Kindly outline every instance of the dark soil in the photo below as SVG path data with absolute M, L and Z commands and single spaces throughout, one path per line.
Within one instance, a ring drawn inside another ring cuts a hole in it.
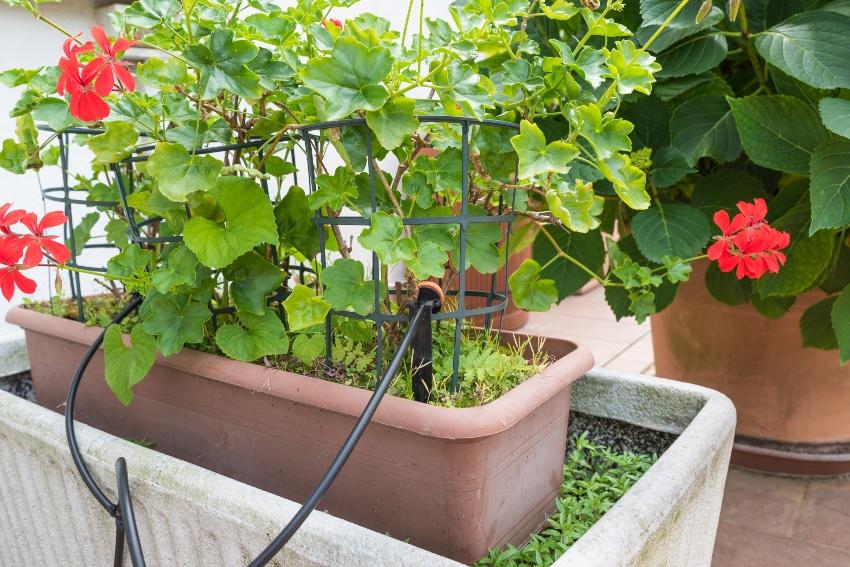
M 28 371 L 21 373 L 4 377 L 0 377 L 0 390 L 6 391 L 35 403 L 35 398 L 33 389 L 33 385 Z

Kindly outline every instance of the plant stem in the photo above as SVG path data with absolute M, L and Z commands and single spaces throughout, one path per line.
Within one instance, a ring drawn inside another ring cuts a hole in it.
M 607 281 L 577 259 L 567 253 L 563 250 L 555 239 L 548 231 L 545 225 L 540 225 L 541 232 L 545 235 L 555 249 L 558 256 L 567 260 L 589 275 L 598 282 L 603 285 L 608 285 Z

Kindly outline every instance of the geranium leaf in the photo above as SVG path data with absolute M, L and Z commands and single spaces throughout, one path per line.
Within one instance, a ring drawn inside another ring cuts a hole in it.
M 168 255 L 166 265 L 153 271 L 152 274 L 152 282 L 157 291 L 163 294 L 167 294 L 180 286 L 189 286 L 196 280 L 198 263 L 197 257 L 185 246 L 179 246 L 171 251 Z
M 375 280 L 365 280 L 364 265 L 360 262 L 352 259 L 340 258 L 322 271 L 320 278 L 321 283 L 325 286 L 324 298 L 335 310 L 346 310 L 350 308 L 355 312 L 362 315 L 367 315 L 373 311 L 375 299 Z M 385 288 L 382 284 L 379 288 L 379 300 L 383 300 L 386 294 Z
M 520 266 L 509 278 L 509 285 L 514 303 L 520 308 L 529 311 L 545 311 L 558 301 L 559 295 L 554 280 L 542 277 L 540 265 L 536 261 L 529 259 L 525 259 Z
M 616 81 L 618 94 L 625 95 L 636 91 L 645 94 L 650 94 L 652 85 L 655 81 L 654 74 L 660 70 L 661 66 L 655 61 L 655 57 L 647 52 L 638 53 L 637 48 L 633 42 L 629 40 L 616 41 L 616 48 L 610 51 L 607 61 L 607 65 L 610 76 Z
M 278 239 L 277 228 L 271 203 L 261 187 L 249 178 L 231 177 L 221 177 L 210 193 L 224 212 L 226 220 L 223 225 L 203 217 L 195 216 L 184 225 L 184 240 L 187 247 L 195 253 L 202 264 L 214 269 L 226 267 L 239 257 L 258 245 L 264 243 L 276 243 Z
M 702 252 L 711 235 L 711 231 L 707 218 L 696 208 L 683 204 L 667 204 L 657 203 L 650 208 L 635 215 L 632 221 L 632 230 L 640 252 L 648 259 L 657 263 L 662 263 L 665 256 L 684 258 L 690 258 Z
M 349 115 L 358 110 L 375 111 L 382 107 L 390 95 L 382 84 L 391 68 L 392 59 L 389 50 L 383 47 L 369 48 L 352 37 L 340 37 L 335 43 L 330 55 L 308 61 L 301 73 L 305 86 L 319 93 L 326 101 L 324 119 L 335 120 Z
M 247 362 L 251 362 L 268 355 L 279 355 L 286 354 L 289 349 L 289 340 L 284 325 L 273 311 L 266 309 L 259 314 L 241 311 L 237 313 L 239 324 L 228 324 L 221 327 L 216 331 L 215 338 L 216 343 L 225 355 L 233 359 Z
M 141 324 L 145 332 L 157 337 L 157 347 L 164 356 L 170 356 L 180 351 L 185 344 L 197 344 L 204 341 L 204 324 L 210 319 L 212 315 L 206 302 L 198 301 L 188 294 L 174 294 L 164 295 L 155 292 L 147 296 L 140 311 Z
M 234 40 L 234 32 L 229 29 L 216 29 L 209 35 L 208 45 L 197 44 L 188 46 L 184 52 L 185 58 L 200 71 L 201 83 L 203 87 L 203 98 L 208 99 L 214 98 L 225 89 L 239 96 L 250 99 L 259 97 L 261 92 L 258 75 L 248 68 L 247 64 L 253 60 L 259 51 L 249 40 Z
M 572 184 L 564 182 L 552 187 L 546 192 L 545 199 L 550 212 L 564 224 L 568 229 L 581 233 L 585 233 L 596 228 L 600 225 L 599 215 L 601 215 L 604 204 L 604 198 L 595 195 L 592 184 L 578 181 Z
M 154 57 L 148 59 L 137 66 L 137 77 L 140 82 L 154 88 L 167 87 L 171 87 L 184 84 L 189 81 L 189 77 L 186 64 L 178 59 L 174 58 L 164 59 Z
M 309 364 L 324 353 L 326 347 L 324 335 L 318 334 L 298 334 L 293 341 L 292 346 L 292 354 L 305 364 Z
M 375 135 L 382 147 L 388 150 L 393 150 L 402 144 L 416 129 L 419 123 L 414 113 L 416 104 L 414 100 L 404 97 L 398 97 L 389 101 L 378 110 L 366 112 L 366 122 Z
M 305 285 L 297 284 L 290 295 L 283 303 L 290 331 L 297 331 L 309 328 L 324 323 L 327 314 L 331 308 L 330 304 L 320 297 L 316 295 L 314 291 Z
M 164 142 L 159 142 L 147 162 L 147 172 L 156 180 L 160 193 L 173 202 L 185 202 L 189 194 L 198 191 L 206 191 L 215 185 L 217 179 L 222 166 L 221 162 L 210 156 L 190 156 L 189 152 L 180 144 Z
M 491 222 L 468 223 L 466 231 L 466 264 L 465 269 L 472 268 L 482 274 L 490 274 L 496 272 L 501 266 L 501 259 L 497 245 L 502 237 L 502 230 L 499 223 Z M 468 216 L 486 216 L 486 212 L 481 206 L 468 206 Z M 456 265 L 460 263 L 460 239 L 454 240 L 453 260 Z
M 826 142 L 815 149 L 811 162 L 811 178 L 810 195 L 812 210 L 812 221 L 810 234 L 822 229 L 841 228 L 850 224 L 850 141 L 841 139 Z
M 483 117 L 485 110 L 493 106 L 493 97 L 495 89 L 490 79 L 477 73 L 471 66 L 454 59 L 442 74 L 438 83 L 446 86 L 437 90 L 446 113 L 450 115 L 469 116 L 479 118 Z
M 26 172 L 27 161 L 28 157 L 26 147 L 10 138 L 3 141 L 2 148 L 0 148 L 0 167 L 16 174 L 22 174 Z
M 416 246 L 412 239 L 404 235 L 403 223 L 400 218 L 382 211 L 378 211 L 370 217 L 371 225 L 358 236 L 358 241 L 363 247 L 376 253 L 381 262 L 388 265 L 392 265 L 398 262 L 412 259 L 416 251 Z
M 275 207 L 274 212 L 281 244 L 285 246 L 294 248 L 307 258 L 313 258 L 320 252 L 320 246 L 319 231 L 313 221 L 313 213 L 303 189 L 293 185 Z
M 333 175 L 322 174 L 316 177 L 317 190 L 308 196 L 309 207 L 315 210 L 327 205 L 331 210 L 340 210 L 358 197 L 358 189 L 353 176 L 345 166 L 338 166 Z
M 576 112 L 581 121 L 579 128 L 579 134 L 591 144 L 595 150 L 599 159 L 607 159 L 616 152 L 623 151 L 631 151 L 632 145 L 629 136 L 634 126 L 626 120 L 614 118 L 609 116 L 603 117 L 599 108 L 596 104 L 588 104 L 576 107 Z
M 520 179 L 527 179 L 539 174 L 550 173 L 565 173 L 569 171 L 571 162 L 579 153 L 578 146 L 559 140 L 547 144 L 545 135 L 537 125 L 523 119 L 520 125 L 520 134 L 511 138 L 511 143 L 516 151 L 519 158 L 518 174 Z
M 74 120 L 70 113 L 68 102 L 63 99 L 49 97 L 43 99 L 37 104 L 32 113 L 34 120 L 40 123 L 45 123 L 57 132 L 65 130 L 73 124 Z
M 105 165 L 118 162 L 131 155 L 139 136 L 132 124 L 126 122 L 115 121 L 106 123 L 104 133 L 88 138 L 88 147 L 94 154 L 96 164 Z
M 611 181 L 618 196 L 632 209 L 641 210 L 648 208 L 650 204 L 650 198 L 645 188 L 646 184 L 646 175 L 642 170 L 632 164 L 629 156 L 624 154 L 615 154 L 606 160 L 598 162 L 599 169 L 607 179 Z
M 156 354 L 156 341 L 154 337 L 146 333 L 140 325 L 136 325 L 130 333 L 131 347 L 126 347 L 123 340 L 123 333 L 119 325 L 110 325 L 103 338 L 104 358 L 104 373 L 106 382 L 118 400 L 126 406 L 130 404 L 133 398 L 132 387 L 143 380 L 155 362 Z
M 446 265 L 448 261 L 448 255 L 436 242 L 424 242 L 418 248 L 413 258 L 404 262 L 407 266 L 414 274 L 418 279 L 426 279 L 430 277 L 441 277 L 445 274 Z
M 450 148 L 443 151 L 436 157 L 421 155 L 414 162 L 415 171 L 424 175 L 430 188 L 437 192 L 451 191 L 460 193 L 462 182 L 462 154 L 457 148 Z
M 250 252 L 236 259 L 224 272 L 224 276 L 230 281 L 230 290 L 235 305 L 240 313 L 250 313 L 261 315 L 267 310 L 267 295 L 279 287 L 284 278 L 283 272 L 276 266 L 263 258 L 255 252 Z

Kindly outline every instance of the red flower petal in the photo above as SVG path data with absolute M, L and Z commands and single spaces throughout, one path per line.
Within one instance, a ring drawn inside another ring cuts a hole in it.
M 117 65 L 117 63 L 114 67 L 114 71 L 118 78 L 121 84 L 126 90 L 131 92 L 135 91 L 135 82 L 134 78 L 130 72 L 122 65 Z

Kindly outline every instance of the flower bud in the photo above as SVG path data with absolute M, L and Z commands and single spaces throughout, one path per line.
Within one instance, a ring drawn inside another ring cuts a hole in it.
M 713 0 L 704 0 L 700 7 L 696 16 L 695 21 L 697 24 L 701 23 L 710 12 L 713 5 Z

